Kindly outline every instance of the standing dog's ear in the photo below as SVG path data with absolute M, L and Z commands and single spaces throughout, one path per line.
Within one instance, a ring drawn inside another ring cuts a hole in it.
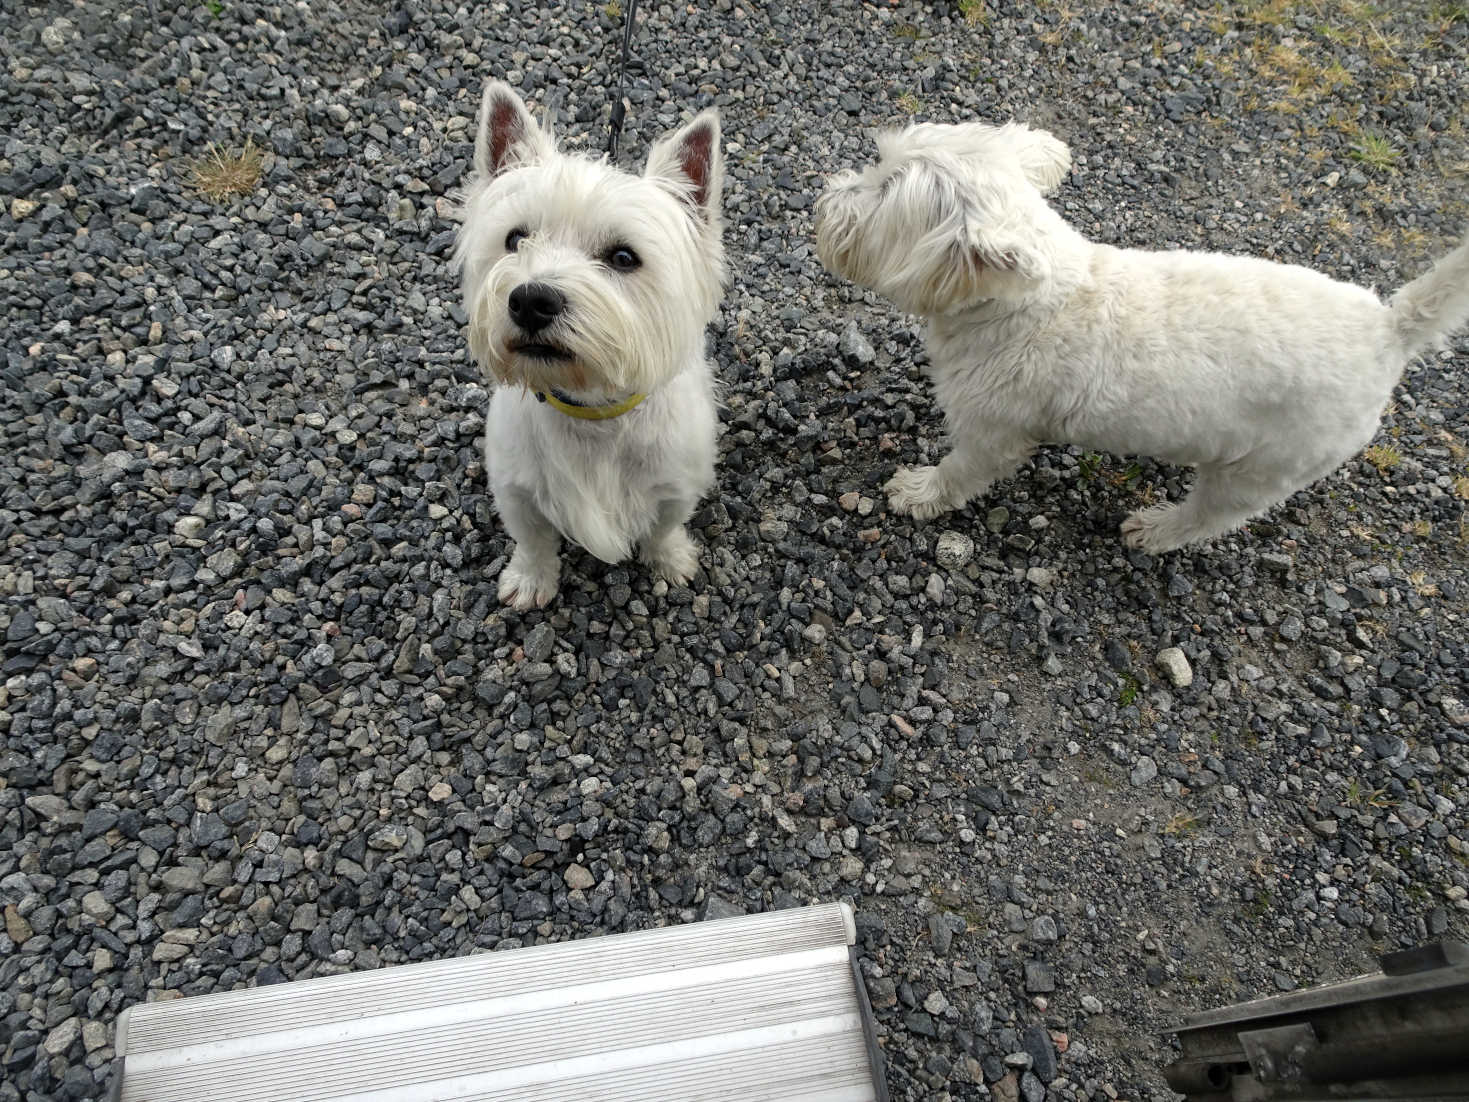
M 702 112 L 678 131 L 659 140 L 650 151 L 644 177 L 667 181 L 693 209 L 694 213 L 710 226 L 718 225 L 723 174 L 720 121 L 716 110 L 710 109 Z
M 999 129 L 1008 140 L 1017 157 L 1024 175 L 1043 195 L 1051 193 L 1057 188 L 1069 169 L 1071 162 L 1068 146 L 1047 131 L 1032 129 L 1025 123 L 1009 123 Z
M 492 178 L 511 168 L 535 163 L 548 157 L 554 152 L 554 140 L 538 126 L 516 92 L 504 81 L 494 80 L 486 84 L 479 113 L 475 152 L 475 169 L 482 178 Z

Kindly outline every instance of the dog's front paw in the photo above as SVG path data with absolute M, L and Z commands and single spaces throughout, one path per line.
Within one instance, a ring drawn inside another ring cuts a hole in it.
M 645 548 L 642 556 L 645 562 L 670 584 L 684 586 L 697 574 L 699 566 L 697 551 L 691 539 L 683 528 L 679 527 L 656 544 Z
M 510 561 L 503 569 L 499 577 L 498 592 L 499 601 L 521 611 L 545 607 L 554 597 L 558 590 L 560 563 L 554 556 L 547 560 L 534 561 L 517 548 Z
M 1124 544 L 1131 548 L 1141 550 L 1151 555 L 1159 555 L 1179 548 L 1191 541 L 1192 534 L 1182 529 L 1179 523 L 1182 515 L 1179 506 L 1170 504 L 1153 506 L 1133 512 L 1123 520 L 1120 529 Z
M 943 491 L 942 476 L 936 465 L 913 468 L 900 468 L 882 488 L 888 497 L 888 505 L 895 513 L 909 515 L 919 521 L 926 521 L 948 511 L 951 507 Z

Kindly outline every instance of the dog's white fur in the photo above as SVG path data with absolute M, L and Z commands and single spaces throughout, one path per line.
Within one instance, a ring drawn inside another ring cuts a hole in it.
M 1056 137 L 1023 125 L 956 124 L 922 124 L 879 138 L 879 163 L 833 176 L 817 205 L 817 248 L 825 267 L 928 319 L 928 369 L 953 447 L 937 466 L 899 470 L 885 487 L 891 508 L 922 520 L 959 507 L 1014 471 L 1040 442 L 1060 442 L 1116 453 L 1144 454 L 1197 468 L 1194 488 L 1183 502 L 1135 511 L 1121 526 L 1127 544 L 1156 554 L 1225 533 L 1334 469 L 1370 441 L 1396 381 L 1412 358 L 1469 320 L 1469 240 L 1389 300 L 1304 268 L 1218 254 L 1121 249 L 1090 242 L 1064 222 L 1042 197 L 1056 188 L 1069 167 L 1069 151 Z
M 644 560 L 672 583 L 685 584 L 698 569 L 697 552 L 683 525 L 713 481 L 717 423 L 713 372 L 704 348 L 706 326 L 716 313 L 726 275 L 719 210 L 722 167 L 718 116 L 711 109 L 653 145 L 642 177 L 624 173 L 602 160 L 561 153 L 510 86 L 494 80 L 485 87 L 478 123 L 474 173 L 467 186 L 456 254 L 462 277 L 472 353 L 498 382 L 487 414 L 486 459 L 497 509 L 516 547 L 499 580 L 499 599 L 521 609 L 546 605 L 559 588 L 559 538 L 568 537 L 605 562 L 622 562 L 638 546 Z M 565 298 L 565 310 L 535 339 L 561 349 L 569 358 L 550 360 L 514 351 L 524 337 L 507 304 L 512 289 L 531 282 L 551 286 Z M 649 395 L 640 405 L 611 420 L 570 418 L 534 395 L 553 388 L 585 405 L 605 405 L 639 391 Z M 634 271 L 616 270 L 609 259 L 617 247 L 629 247 L 642 262 Z M 525 234 L 512 251 L 508 237 L 517 230 Z

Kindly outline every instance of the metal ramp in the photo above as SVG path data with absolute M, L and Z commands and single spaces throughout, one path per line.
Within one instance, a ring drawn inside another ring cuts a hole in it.
M 111 1098 L 117 1102 L 300 1102 L 331 1099 L 346 1102 L 583 1102 L 746 1102 L 886 1102 L 888 1097 L 867 1001 L 851 948 L 856 928 L 848 905 L 838 903 L 445 960 L 131 1007 L 118 1020 Z

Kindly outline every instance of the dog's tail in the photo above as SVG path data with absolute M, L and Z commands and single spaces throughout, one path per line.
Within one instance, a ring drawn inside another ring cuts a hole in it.
M 1469 236 L 1441 260 L 1424 275 L 1402 287 L 1389 301 L 1397 330 L 1408 353 L 1414 355 L 1426 350 L 1469 322 Z

